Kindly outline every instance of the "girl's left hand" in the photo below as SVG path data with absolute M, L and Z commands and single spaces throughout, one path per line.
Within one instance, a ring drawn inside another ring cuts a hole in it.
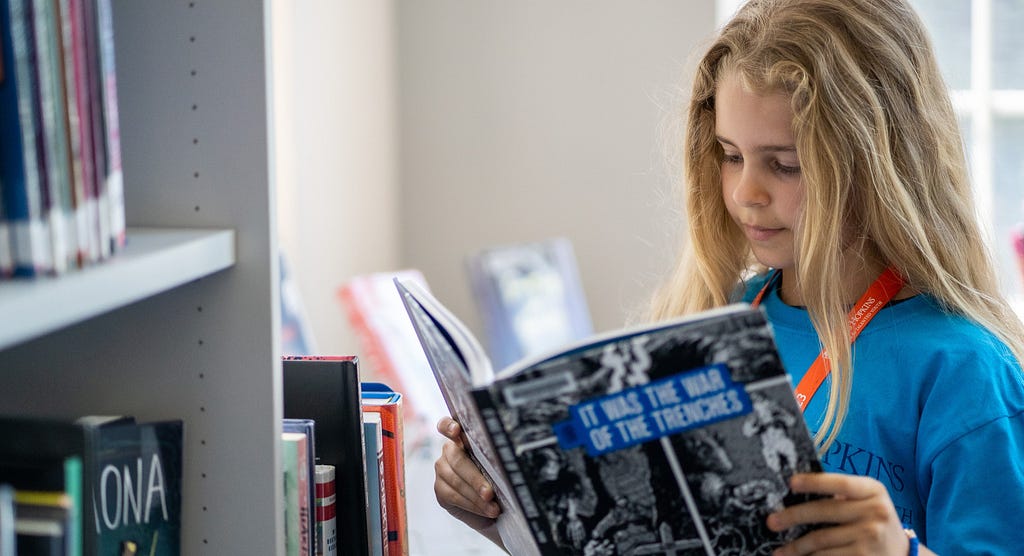
M 792 476 L 790 487 L 796 493 L 817 493 L 831 496 L 791 506 L 768 516 L 767 525 L 772 531 L 782 531 L 798 525 L 822 523 L 835 525 L 812 531 L 777 550 L 776 556 L 791 556 L 811 554 L 907 555 L 909 548 L 909 541 L 884 484 L 872 478 L 833 473 L 805 473 Z

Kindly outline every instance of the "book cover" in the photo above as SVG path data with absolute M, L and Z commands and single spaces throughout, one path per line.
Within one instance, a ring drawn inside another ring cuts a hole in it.
M 304 444 L 306 451 L 302 458 L 306 462 L 305 483 L 304 491 L 307 499 L 304 503 L 305 512 L 307 512 L 307 525 L 304 529 L 306 537 L 305 543 L 310 547 L 310 555 L 316 551 L 316 536 L 314 524 L 315 498 L 315 486 L 314 482 L 316 462 L 315 449 L 315 422 L 310 419 L 282 419 L 282 432 L 303 433 L 307 440 Z
M 467 271 L 475 302 L 483 324 L 489 357 L 495 366 L 504 367 L 516 361 L 589 336 L 593 329 L 571 242 L 565 238 L 552 238 L 541 241 L 496 246 L 478 251 L 467 257 Z
M 97 427 L 96 442 L 92 457 L 95 461 L 90 481 L 94 511 L 94 522 L 85 524 L 98 536 L 98 554 L 120 554 L 125 543 L 135 544 L 139 554 L 154 556 L 178 556 L 181 548 L 182 473 L 183 457 L 183 421 L 177 420 L 143 423 L 133 423 L 122 420 Z
M 429 288 L 421 272 L 413 268 L 398 271 L 373 273 L 355 276 L 346 281 L 337 291 L 337 295 L 350 325 L 360 345 L 362 366 L 365 378 L 388 384 L 397 390 L 409 394 L 405 402 L 406 417 L 419 420 L 429 429 L 445 414 L 444 403 L 434 386 L 428 364 L 419 345 L 416 335 L 408 320 L 402 303 L 393 286 L 393 278 L 418 282 L 423 288 Z
M 337 514 L 338 546 L 344 546 L 347 554 L 369 554 L 370 541 L 367 529 L 368 502 L 366 478 L 360 385 L 358 359 L 354 357 L 332 356 L 297 356 L 283 358 L 282 365 L 284 418 L 312 419 L 316 424 L 315 449 L 317 463 L 334 465 L 340 482 L 337 491 L 337 503 L 340 510 Z
M 367 478 L 369 502 L 369 510 L 367 527 L 370 533 L 371 553 L 375 556 L 389 556 L 388 529 L 388 519 L 386 503 L 386 490 L 381 419 L 380 413 L 368 412 L 364 414 L 364 435 L 366 439 L 365 461 L 367 470 Z
M 315 494 L 316 542 L 317 556 L 337 556 L 338 551 L 337 538 L 336 471 L 333 465 L 317 464 L 315 468 Z
M 404 421 L 403 414 L 403 395 L 393 390 L 386 384 L 375 382 L 363 382 L 362 387 L 363 412 L 378 412 L 381 417 L 384 457 L 386 501 L 388 516 L 388 542 L 392 556 L 409 556 L 408 524 L 406 498 Z
M 509 518 L 525 520 L 530 537 L 525 546 L 509 546 L 522 539 L 506 537 L 499 518 L 499 528 L 511 553 L 570 554 L 610 553 L 619 554 L 764 554 L 807 531 L 798 528 L 779 534 L 766 529 L 767 514 L 801 498 L 788 491 L 788 477 L 797 472 L 820 471 L 817 455 L 775 347 L 773 334 L 762 313 L 742 303 L 688 317 L 596 336 L 557 351 L 522 361 L 495 374 L 478 344 L 453 315 L 426 291 L 397 283 L 454 417 L 463 424 L 472 455 L 495 484 Z

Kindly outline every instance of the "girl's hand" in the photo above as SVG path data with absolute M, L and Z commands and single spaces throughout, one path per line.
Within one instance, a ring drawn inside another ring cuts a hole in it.
M 768 516 L 767 525 L 772 531 L 782 531 L 798 525 L 822 523 L 835 525 L 812 531 L 777 550 L 776 556 L 791 556 L 811 554 L 907 555 L 909 550 L 909 541 L 886 489 L 880 482 L 871 478 L 832 473 L 807 473 L 794 475 L 789 484 L 794 492 L 823 494 L 832 496 L 791 506 Z M 921 546 L 921 554 L 930 553 Z
M 443 446 L 441 455 L 435 463 L 435 477 L 434 490 L 438 504 L 453 516 L 478 531 L 484 532 L 494 524 L 494 520 L 500 513 L 493 488 L 466 453 L 461 434 L 461 428 L 458 423 L 449 417 L 444 417 L 437 423 L 437 430 L 448 439 Z

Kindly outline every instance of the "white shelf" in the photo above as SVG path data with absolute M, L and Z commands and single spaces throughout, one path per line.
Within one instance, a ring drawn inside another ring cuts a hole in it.
M 0 283 L 0 314 L 12 316 L 0 320 L 0 349 L 4 349 L 165 291 L 232 266 L 235 262 L 235 234 L 233 230 L 209 230 L 130 228 L 126 248 L 108 261 L 62 276 L 21 279 Z

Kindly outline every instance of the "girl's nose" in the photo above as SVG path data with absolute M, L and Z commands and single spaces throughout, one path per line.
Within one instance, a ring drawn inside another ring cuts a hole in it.
M 770 195 L 766 188 L 762 186 L 762 182 L 758 177 L 753 169 L 749 165 L 745 165 L 735 178 L 737 182 L 732 192 L 733 200 L 737 205 L 747 207 L 757 207 L 769 205 L 770 200 Z

